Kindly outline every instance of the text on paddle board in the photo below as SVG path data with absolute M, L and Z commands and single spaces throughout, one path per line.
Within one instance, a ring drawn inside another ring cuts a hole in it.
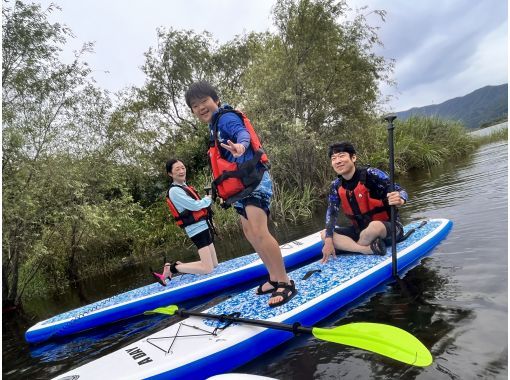
M 133 359 L 138 361 L 137 362 L 139 366 L 147 363 L 152 362 L 152 359 L 145 354 L 142 350 L 137 347 L 135 347 L 130 349 L 126 349 L 126 351 Z M 142 358 L 145 357 L 143 360 L 139 361 L 138 360 Z

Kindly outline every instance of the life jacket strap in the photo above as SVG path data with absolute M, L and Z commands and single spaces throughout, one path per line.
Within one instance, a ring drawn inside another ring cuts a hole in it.
M 248 196 L 261 182 L 265 169 L 258 170 L 256 166 L 260 160 L 264 152 L 261 149 L 256 151 L 253 158 L 239 165 L 237 170 L 231 171 L 225 171 L 212 182 L 213 196 L 214 198 L 217 194 L 217 186 L 222 182 L 230 178 L 236 178 L 240 179 L 245 187 L 242 191 L 226 199 L 223 205 L 227 207 L 233 203 Z

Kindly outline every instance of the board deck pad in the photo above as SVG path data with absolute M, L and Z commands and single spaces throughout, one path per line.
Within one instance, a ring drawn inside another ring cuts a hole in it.
M 341 285 L 366 271 L 387 260 L 391 253 L 391 247 L 387 247 L 387 254 L 383 256 L 375 255 L 349 254 L 340 254 L 335 258 L 330 258 L 327 263 L 322 264 L 318 261 L 297 269 L 288 276 L 295 281 L 298 294 L 287 303 L 279 307 L 273 308 L 267 308 L 268 299 L 270 295 L 255 297 L 249 292 L 245 292 L 212 308 L 209 312 L 213 314 L 228 314 L 242 311 L 243 318 L 269 319 L 293 309 L 313 298 L 320 296 L 334 287 Z M 407 240 L 397 244 L 397 252 L 402 251 L 416 242 L 438 226 L 439 222 L 432 221 L 414 232 Z M 417 227 L 420 223 L 414 223 L 404 227 L 404 232 Z M 208 319 L 208 324 L 217 325 L 214 321 Z

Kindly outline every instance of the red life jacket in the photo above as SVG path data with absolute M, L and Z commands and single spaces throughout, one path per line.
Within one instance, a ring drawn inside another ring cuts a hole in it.
M 176 222 L 176 224 L 182 228 L 198 222 L 199 221 L 207 219 L 209 214 L 207 208 L 199 209 L 201 210 L 195 211 L 185 210 L 180 213 L 177 210 L 177 209 L 169 197 L 169 192 L 172 187 L 178 187 L 182 189 L 192 198 L 197 200 L 201 200 L 201 199 L 196 190 L 191 186 L 181 186 L 176 184 L 172 184 L 167 192 L 166 201 L 170 211 Z
M 259 162 L 268 167 L 269 163 L 268 157 L 264 152 L 259 138 L 256 133 L 250 121 L 245 114 L 237 110 L 231 109 L 219 108 L 219 113 L 212 127 L 213 135 L 213 139 L 211 139 L 208 154 L 214 179 L 212 184 L 213 194 L 213 199 L 217 194 L 223 199 L 226 205 L 230 204 L 249 195 L 258 185 L 265 171 L 256 167 Z M 228 112 L 233 112 L 241 119 L 250 136 L 250 144 L 255 154 L 252 159 L 241 164 L 229 161 L 222 156 L 221 149 L 217 136 L 217 126 L 220 116 Z
M 358 229 L 362 230 L 366 228 L 371 221 L 390 221 L 390 208 L 387 203 L 379 199 L 371 198 L 369 189 L 365 185 L 367 173 L 366 168 L 361 168 L 359 182 L 353 190 L 348 190 L 339 185 L 337 191 L 341 201 L 341 205 L 344 213 L 348 218 Z

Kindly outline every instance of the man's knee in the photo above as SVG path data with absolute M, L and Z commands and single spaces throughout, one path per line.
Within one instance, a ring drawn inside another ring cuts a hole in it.
M 257 227 L 250 229 L 249 236 L 250 234 L 251 240 L 258 241 L 262 241 L 268 237 L 268 230 L 262 227 L 258 226 Z
M 371 221 L 366 229 L 380 233 L 386 233 L 386 228 L 383 222 L 379 221 Z
M 248 223 L 242 223 L 242 226 L 243 232 L 245 236 L 248 240 L 251 240 L 252 238 L 252 231 Z
M 267 227 L 267 221 L 265 224 L 263 221 L 259 220 L 255 220 L 255 218 L 242 226 L 246 237 L 250 236 L 253 239 L 262 239 L 266 237 L 269 232 L 268 228 Z
M 386 228 L 384 224 L 380 221 L 371 221 L 367 227 L 368 228 L 366 228 L 360 232 L 360 240 L 366 240 L 366 239 L 370 240 L 373 238 L 378 237 L 385 238 L 386 236 Z

